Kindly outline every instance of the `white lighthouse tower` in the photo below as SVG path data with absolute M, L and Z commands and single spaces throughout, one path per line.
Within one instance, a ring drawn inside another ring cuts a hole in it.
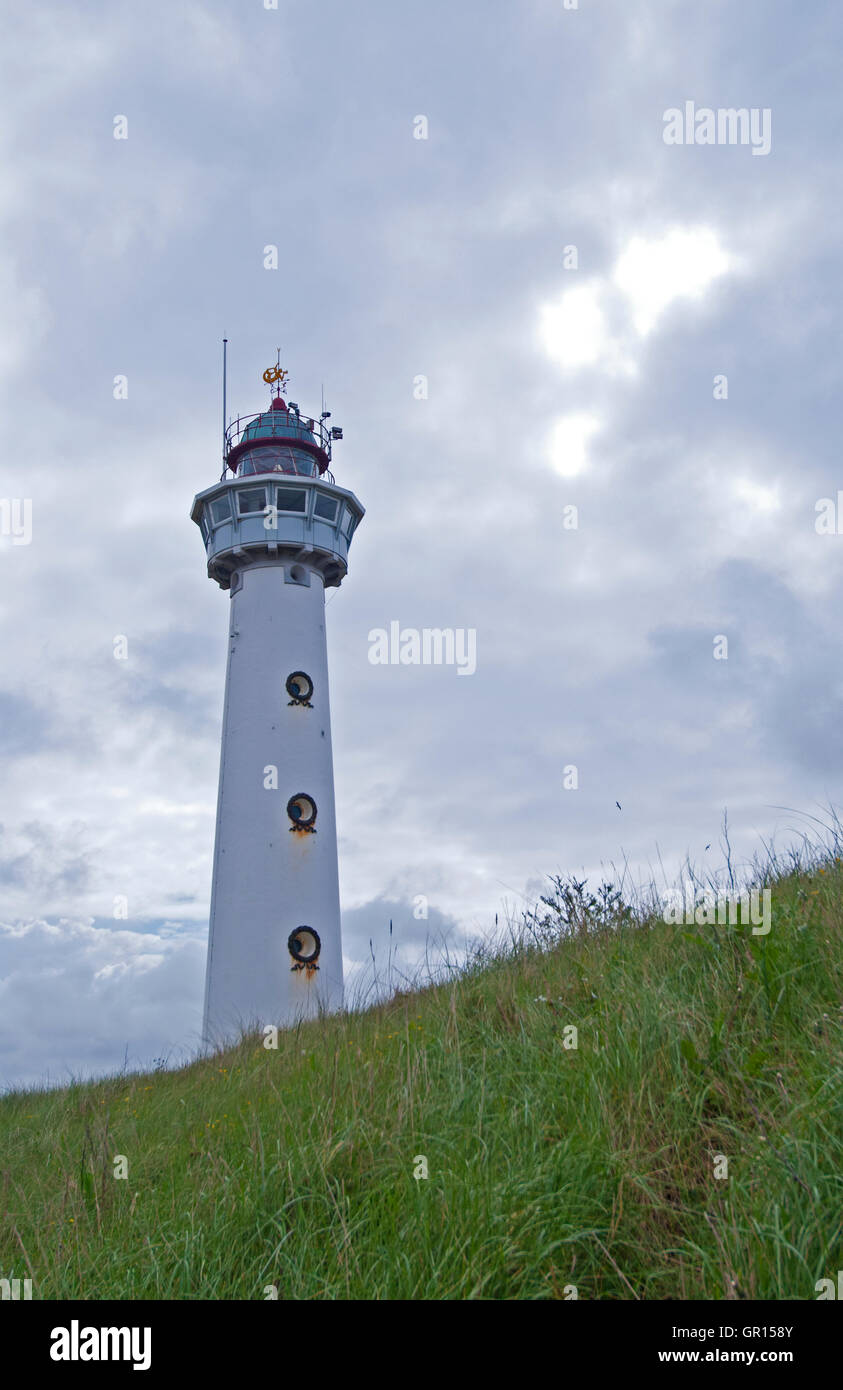
M 230 622 L 205 993 L 204 1039 L 219 1046 L 250 1027 L 289 1023 L 343 1005 L 343 975 L 325 619 L 325 589 L 339 586 L 346 573 L 350 540 L 365 511 L 353 493 L 337 486 L 330 471 L 332 444 L 343 432 L 328 424 L 329 412 L 311 419 L 281 397 L 288 374 L 279 365 L 263 373 L 273 395 L 268 410 L 236 420 L 225 432 L 222 480 L 196 495 L 191 514 L 203 533 L 209 576 L 230 593 Z

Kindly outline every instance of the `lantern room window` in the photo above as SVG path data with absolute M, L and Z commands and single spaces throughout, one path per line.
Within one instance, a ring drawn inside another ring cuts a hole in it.
M 302 476 L 315 476 L 318 472 L 317 465 L 313 457 L 307 450 L 282 443 L 270 443 L 247 451 L 240 458 L 237 470 L 239 477 L 272 472 L 277 472 Z

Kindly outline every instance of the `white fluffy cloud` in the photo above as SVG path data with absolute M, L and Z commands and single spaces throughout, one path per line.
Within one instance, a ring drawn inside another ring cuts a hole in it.
M 656 237 L 632 236 L 606 274 L 592 279 L 586 284 L 565 289 L 558 297 L 539 306 L 539 339 L 550 360 L 563 370 L 594 368 L 604 374 L 633 376 L 638 372 L 643 342 L 654 331 L 665 312 L 677 301 L 701 301 L 714 281 L 734 267 L 734 261 L 722 247 L 716 233 L 709 227 L 678 227 Z
M 541 335 L 548 355 L 563 368 L 573 368 L 594 365 L 607 355 L 612 344 L 601 305 L 599 289 L 585 286 L 568 290 L 556 301 L 541 307 Z
M 549 440 L 549 452 L 551 465 L 556 473 L 565 478 L 573 478 L 582 473 L 588 466 L 588 445 L 591 438 L 602 427 L 598 418 L 585 413 L 575 413 L 560 418 L 554 423 Z

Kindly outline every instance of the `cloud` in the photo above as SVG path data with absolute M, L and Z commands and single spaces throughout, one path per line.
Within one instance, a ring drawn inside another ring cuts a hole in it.
M 633 377 L 639 372 L 643 341 L 651 335 L 670 306 L 681 300 L 701 301 L 712 282 L 736 264 L 723 250 L 713 229 L 705 227 L 676 227 L 657 237 L 633 236 L 622 249 L 611 270 L 582 286 L 565 290 L 558 298 L 539 306 L 539 338 L 548 358 L 565 371 L 593 368 L 608 376 L 621 375 Z
M 633 237 L 616 262 L 612 276 L 614 283 L 626 297 L 630 305 L 635 329 L 642 337 L 650 334 L 667 308 L 675 302 L 683 299 L 700 300 L 712 282 L 731 268 L 732 262 L 721 246 L 716 233 L 707 227 L 677 227 L 658 238 Z
M 54 922 L 34 921 L 22 927 L 0 926 L 0 1085 L 32 1085 L 116 1070 L 125 1056 L 131 1068 L 150 1067 L 157 1058 L 185 1059 L 198 1046 L 204 946 L 201 934 L 175 936 L 153 931 L 142 933 L 100 926 L 79 919 Z
M 456 920 L 436 907 L 422 894 L 411 900 L 380 897 L 343 912 L 342 925 L 348 1004 L 353 1007 L 381 996 L 391 988 L 408 988 L 416 979 L 425 982 L 439 973 L 447 960 L 457 961 L 464 954 L 466 939 Z
M 541 307 L 541 332 L 544 346 L 550 358 L 563 368 L 588 366 L 596 363 L 609 352 L 610 340 L 604 315 L 599 302 L 599 290 L 595 287 L 584 286 L 566 291 L 556 302 Z
M 601 422 L 593 416 L 585 413 L 576 413 L 558 419 L 552 428 L 549 445 L 549 453 L 551 465 L 555 472 L 562 477 L 569 478 L 575 477 L 585 471 L 588 465 L 588 443 L 592 436 L 600 430 Z

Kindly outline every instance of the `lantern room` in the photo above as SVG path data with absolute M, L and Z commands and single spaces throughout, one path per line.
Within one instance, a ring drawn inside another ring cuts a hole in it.
M 303 416 L 296 405 L 287 403 L 278 395 L 273 398 L 269 409 L 254 416 L 239 418 L 226 431 L 226 466 L 238 477 L 270 473 L 293 474 L 306 477 L 319 477 L 327 472 L 330 463 L 332 438 L 341 437 L 341 432 L 329 429 L 325 422 L 330 417 L 327 412 L 318 420 Z

